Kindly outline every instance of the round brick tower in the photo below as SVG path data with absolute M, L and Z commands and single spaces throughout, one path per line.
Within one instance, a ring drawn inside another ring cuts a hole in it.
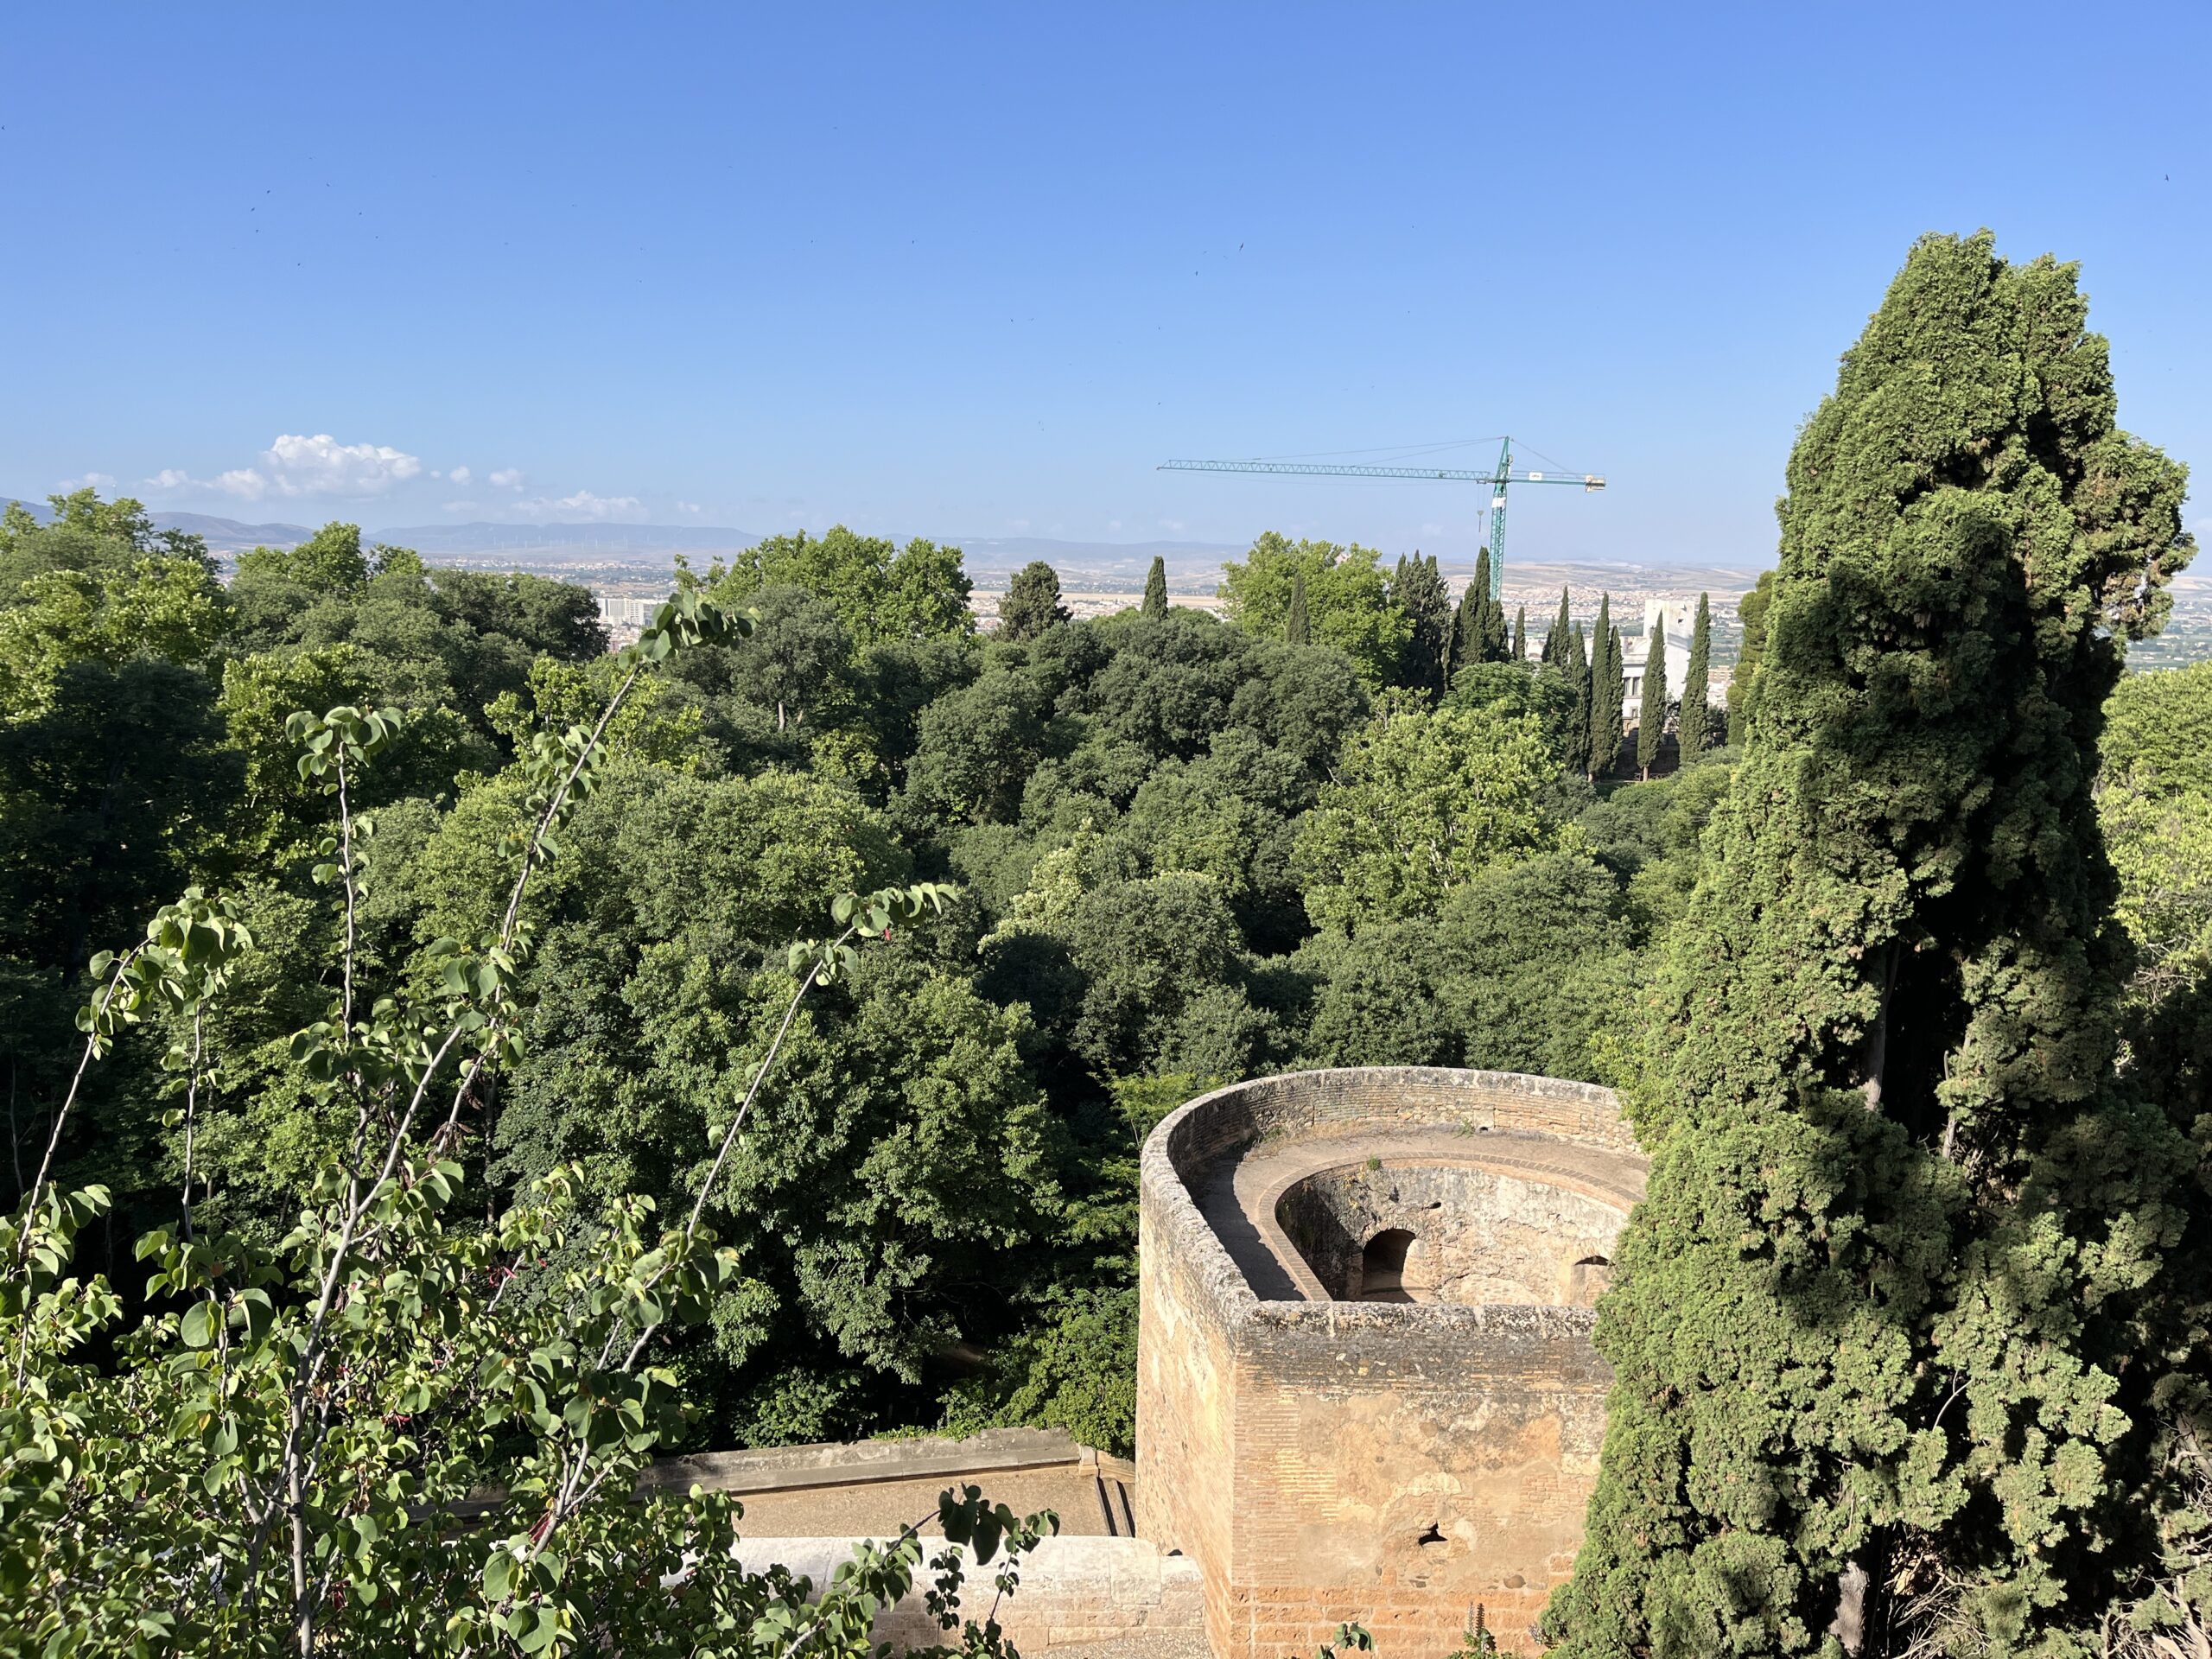
M 1208 1637 L 1217 1659 L 1269 1659 L 1312 1649 L 1346 1618 L 1367 1624 L 1388 1659 L 1430 1659 L 1452 1651 L 1475 1607 L 1509 1650 L 1529 1647 L 1529 1625 L 1571 1566 L 1599 1453 L 1609 1371 L 1591 1344 L 1592 1303 L 1606 1280 L 1615 1235 L 1642 1192 L 1645 1165 L 1609 1090 L 1538 1077 L 1428 1068 L 1370 1068 L 1293 1074 L 1240 1084 L 1194 1100 L 1160 1122 L 1142 1149 L 1137 1437 L 1139 1534 L 1196 1560 L 1205 1582 Z

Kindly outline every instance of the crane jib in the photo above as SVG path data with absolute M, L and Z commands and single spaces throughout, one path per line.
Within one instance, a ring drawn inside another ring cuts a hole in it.
M 1607 480 L 1601 475 L 1513 470 L 1510 437 L 1504 440 L 1497 467 L 1487 471 L 1418 467 L 1234 460 L 1173 459 L 1160 464 L 1159 469 L 1281 475 L 1357 477 L 1480 483 L 1492 487 L 1491 524 L 1490 537 L 1491 598 L 1497 599 L 1502 592 L 1507 487 L 1514 484 L 1575 485 L 1588 493 L 1605 489 Z

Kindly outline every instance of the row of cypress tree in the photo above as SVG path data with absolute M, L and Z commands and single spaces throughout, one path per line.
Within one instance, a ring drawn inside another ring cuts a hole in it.
M 1587 652 L 1580 625 L 1571 619 L 1568 591 L 1563 587 L 1558 613 L 1541 649 L 1540 665 L 1563 672 L 1576 690 L 1587 739 L 1581 769 L 1594 778 L 1615 770 L 1624 735 L 1625 661 L 1621 634 L 1611 620 L 1610 594 L 1603 595 Z M 1689 651 L 1678 724 L 1678 747 L 1681 763 L 1686 766 L 1714 747 L 1707 711 L 1711 625 L 1709 596 L 1700 594 Z M 1663 630 L 1654 631 L 1643 670 L 1635 754 L 1637 767 L 1646 778 L 1660 755 L 1669 718 L 1667 651 Z

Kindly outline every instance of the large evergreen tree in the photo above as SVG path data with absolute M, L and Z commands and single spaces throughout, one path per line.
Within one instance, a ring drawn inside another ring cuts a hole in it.
M 1693 629 L 1680 704 L 1678 741 L 1680 763 L 1686 766 L 1693 763 L 1708 747 L 1710 620 L 1709 596 L 1701 592 Z
M 1512 633 L 1509 661 L 1524 664 L 1527 660 L 1527 620 L 1525 606 L 1517 607 Z
M 1618 631 L 1611 625 L 1610 594 L 1603 594 L 1592 635 L 1591 652 L 1590 734 L 1588 769 L 1592 778 L 1611 771 L 1623 738 L 1625 688 Z
M 1033 561 L 1014 575 L 998 604 L 1001 638 L 1014 641 L 1031 639 L 1070 620 L 1070 613 L 1061 603 L 1061 586 L 1055 569 L 1045 561 Z
M 2145 1560 L 2152 1396 L 2185 1367 L 2153 1334 L 2191 1150 L 2155 1109 L 2134 1105 L 2113 1077 L 2112 885 L 2089 800 L 2101 708 L 2118 674 L 2120 642 L 2157 624 L 2168 575 L 2186 558 L 2181 467 L 2117 429 L 2106 342 L 2088 332 L 2072 266 L 2001 261 L 1986 235 L 1919 242 L 1792 454 L 1760 685 L 1734 786 L 1707 828 L 1700 884 L 1662 963 L 1655 1023 L 1630 1110 L 1652 1160 L 1648 1198 L 1624 1234 L 1597 1340 L 1617 1371 L 1602 1469 L 1577 1570 L 1548 1618 L 1567 1656 L 1812 1653 L 2085 1656 L 2106 1649 L 2101 1624 Z
M 1410 632 L 1400 667 L 1400 683 L 1435 695 L 1443 691 L 1454 665 L 1456 626 L 1452 603 L 1435 558 L 1415 555 L 1398 560 L 1390 595 L 1410 622 Z
M 1478 550 L 1474 575 L 1463 596 L 1459 609 L 1458 654 L 1460 666 L 1497 659 L 1490 645 L 1499 626 L 1491 615 L 1498 607 L 1491 594 L 1491 561 L 1487 547 Z
M 1285 636 L 1287 643 L 1294 645 L 1305 645 L 1311 643 L 1311 626 L 1308 613 L 1304 573 L 1302 569 L 1294 573 L 1292 591 L 1286 618 Z
M 1659 755 L 1665 729 L 1668 705 L 1665 631 L 1662 620 L 1652 626 L 1642 682 L 1636 749 L 1637 762 L 1641 777 L 1648 780 L 1651 767 Z
M 1151 563 L 1141 608 L 1141 614 L 1154 618 L 1165 617 L 1168 608 L 1168 594 L 1164 556 L 1155 555 Z

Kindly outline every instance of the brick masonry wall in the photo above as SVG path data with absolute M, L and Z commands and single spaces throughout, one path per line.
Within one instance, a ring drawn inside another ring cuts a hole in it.
M 1165 1120 L 1144 1147 L 1141 1193 L 1138 1420 L 1139 1533 L 1195 1560 L 1205 1587 L 1208 1637 L 1218 1659 L 1263 1659 L 1313 1647 L 1347 1618 L 1367 1623 L 1388 1659 L 1436 1659 L 1452 1649 L 1475 1602 L 1507 1648 L 1528 1648 L 1527 1628 L 1572 1564 L 1601 1440 L 1608 1370 L 1591 1344 L 1589 1309 L 1539 1305 L 1468 1306 L 1258 1300 L 1192 1198 L 1193 1179 L 1216 1160 L 1282 1135 L 1312 1138 L 1402 1126 L 1539 1133 L 1618 1153 L 1635 1149 L 1610 1091 L 1559 1080 L 1428 1068 L 1369 1068 L 1264 1078 L 1203 1096 Z

